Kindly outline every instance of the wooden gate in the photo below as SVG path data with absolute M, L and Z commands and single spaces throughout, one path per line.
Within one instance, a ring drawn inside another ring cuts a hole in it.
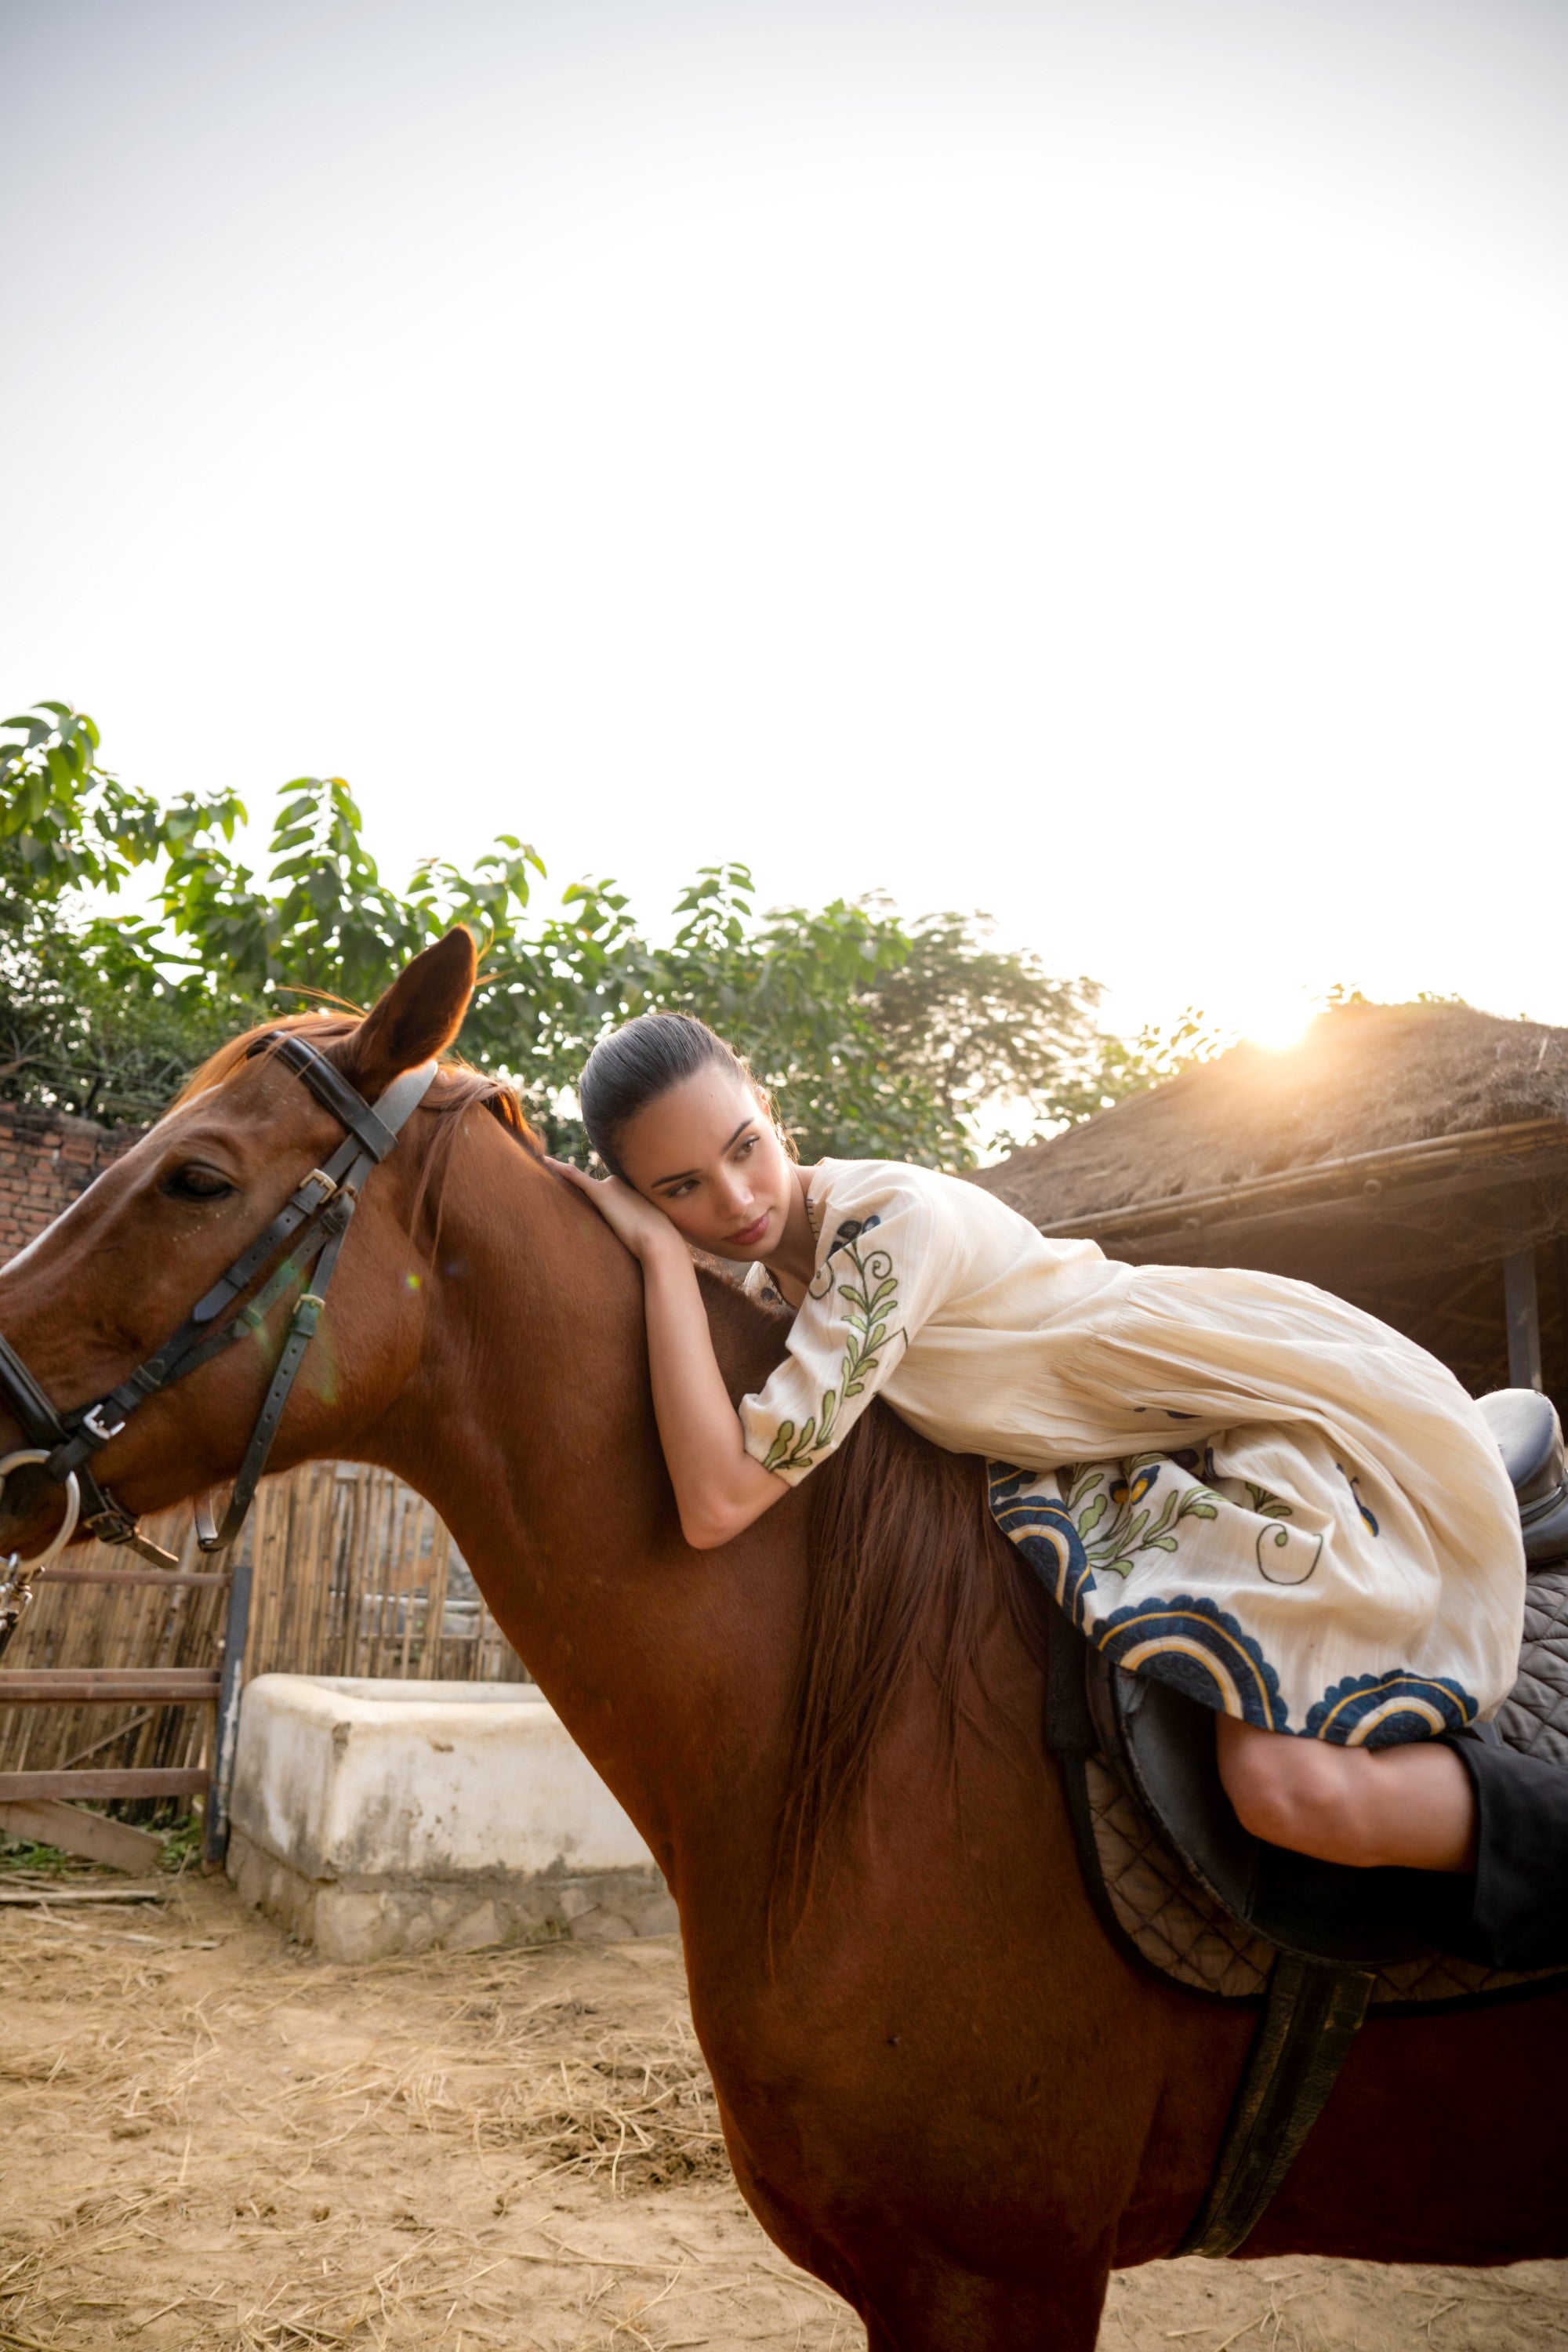
M 108 1799 L 138 1815 L 184 1807 L 208 1786 L 230 1577 L 213 1573 L 196 1547 L 188 1507 L 147 1521 L 148 1533 L 179 1557 L 176 1571 L 147 1568 L 121 1549 L 83 1547 L 43 1575 L 0 1669 L 0 1806 Z M 524 1681 L 527 1672 L 489 1613 L 447 1530 L 428 1504 L 388 1473 L 359 1465 L 315 1464 L 263 1482 L 234 1565 L 252 1584 L 240 1678 L 269 1670 L 376 1677 Z

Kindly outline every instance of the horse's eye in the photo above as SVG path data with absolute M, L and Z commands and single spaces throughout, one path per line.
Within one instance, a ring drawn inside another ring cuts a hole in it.
M 162 1188 L 167 1195 L 178 1199 L 206 1202 L 221 1198 L 236 1189 L 230 1180 L 216 1169 L 198 1163 L 192 1163 L 175 1170 L 165 1180 Z

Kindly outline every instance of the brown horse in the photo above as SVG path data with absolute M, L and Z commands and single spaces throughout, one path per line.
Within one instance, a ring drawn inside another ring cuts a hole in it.
M 1202 2200 L 1253 2030 L 1253 2013 L 1192 1997 L 1131 1967 L 1104 1939 L 1081 1885 L 1058 1784 L 1042 1746 L 1038 1626 L 1022 1568 L 984 1517 L 977 1465 L 935 1453 L 877 1408 L 834 1461 L 724 1551 L 684 1548 L 650 1412 L 637 1269 L 591 1209 L 548 1172 L 504 1092 L 458 1068 L 440 1076 L 355 1218 L 324 1325 L 286 1416 L 279 1462 L 342 1455 L 385 1465 L 423 1492 L 446 1519 L 502 1626 L 650 1844 L 679 1903 L 695 2016 L 742 2191 L 775 2242 L 856 2307 L 878 2352 L 1090 2348 L 1109 2271 L 1169 2253 Z M 1304 2153 L 1247 2250 L 1482 2264 L 1568 2252 L 1568 2140 L 1561 2074 L 1568 2002 L 1562 1995 L 1472 2012 L 1369 2022 Z M 98 1396 L 178 1325 L 198 1295 L 341 1139 L 330 1115 L 277 1063 L 227 1050 L 171 1113 L 0 1276 L 0 1326 L 60 1407 Z M 128 1506 L 152 1510 L 232 1475 L 255 1418 L 272 1351 L 245 1344 L 148 1404 L 101 1457 L 103 1476 Z M 474 975 L 468 934 L 456 934 L 413 963 L 363 1023 L 313 1015 L 303 1026 L 369 1098 L 456 1035 Z M 709 1296 L 718 1349 L 740 1394 L 780 1353 L 779 1323 L 719 1283 Z M 35 1485 L 10 1508 L 0 1542 L 34 1548 L 58 1517 L 58 1490 Z

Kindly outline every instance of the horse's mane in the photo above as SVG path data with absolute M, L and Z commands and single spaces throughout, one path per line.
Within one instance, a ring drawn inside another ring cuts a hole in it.
M 984 1462 L 945 1451 L 920 1436 L 889 1408 L 875 1399 L 841 1447 L 811 1475 L 808 1525 L 809 1598 L 797 1682 L 789 1786 L 779 1843 L 780 1881 L 804 1895 L 830 1834 L 850 1818 L 864 1794 L 875 1748 L 909 1683 L 922 1675 L 935 1685 L 939 1739 L 950 1769 L 955 1768 L 960 1724 L 990 1737 L 977 1672 L 981 1642 L 1000 1618 L 1043 1663 L 1043 1629 L 1037 1592 L 989 1514 Z
M 948 1452 L 921 1438 L 889 1407 L 874 1399 L 844 1443 L 808 1476 L 807 1485 L 807 1601 L 792 1704 L 791 1746 L 774 1864 L 775 1896 L 784 1913 L 798 1914 L 836 1832 L 848 1826 L 864 1797 L 876 1748 L 907 1689 L 918 1675 L 928 1678 L 937 1696 L 938 1738 L 953 1765 L 961 1724 L 987 1736 L 976 1671 L 983 1640 L 999 1620 L 1043 1663 L 1043 1616 L 1035 1589 L 988 1512 L 984 1462 Z M 704 1283 L 711 1320 L 744 1357 L 780 1354 L 787 1321 L 721 1281 Z

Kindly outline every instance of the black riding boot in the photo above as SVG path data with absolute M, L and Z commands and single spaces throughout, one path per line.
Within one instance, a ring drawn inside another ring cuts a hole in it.
M 1474 1727 L 1447 1740 L 1464 1764 L 1473 1784 L 1479 1810 L 1478 1862 L 1468 1932 L 1477 1956 L 1503 1969 L 1531 1969 L 1568 1963 L 1568 1769 L 1510 1748 L 1489 1725 Z

